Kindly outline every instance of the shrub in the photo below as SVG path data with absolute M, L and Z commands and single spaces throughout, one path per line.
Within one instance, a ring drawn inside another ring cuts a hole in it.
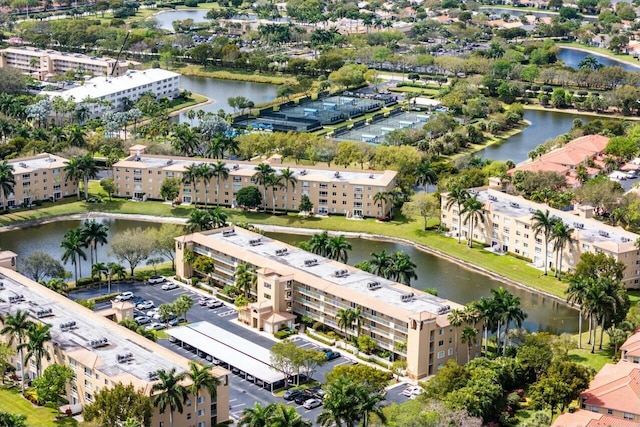
M 314 322 L 312 328 L 315 330 L 321 332 L 324 330 L 324 325 L 320 322 Z
M 197 1 L 199 0 L 185 0 L 184 4 L 188 7 L 197 7 L 199 2 Z
M 283 329 L 274 333 L 275 338 L 282 339 L 284 339 L 294 334 L 295 333 L 291 330 L 287 329 Z

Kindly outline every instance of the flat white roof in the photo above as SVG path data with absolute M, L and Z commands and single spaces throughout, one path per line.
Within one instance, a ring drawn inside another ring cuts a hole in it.
M 204 352 L 250 375 L 267 383 L 274 383 L 286 379 L 284 374 L 270 366 L 270 351 L 265 348 L 237 335 L 227 331 L 206 321 L 202 321 L 188 325 L 167 329 L 167 334 Z
M 68 160 L 64 158 L 46 153 L 45 153 L 31 157 L 8 160 L 8 164 L 12 166 L 14 174 L 28 173 L 35 170 L 59 168 L 63 167 L 67 164 Z
M 88 98 L 98 99 L 118 92 L 122 92 L 131 89 L 135 89 L 148 84 L 152 84 L 166 79 L 175 78 L 179 78 L 180 74 L 161 69 L 150 69 L 142 71 L 130 70 L 124 75 L 117 77 L 98 77 L 85 81 L 83 85 L 74 87 L 63 91 L 43 91 L 39 94 L 54 97 L 59 96 L 67 100 L 72 97 L 76 102 L 80 102 Z

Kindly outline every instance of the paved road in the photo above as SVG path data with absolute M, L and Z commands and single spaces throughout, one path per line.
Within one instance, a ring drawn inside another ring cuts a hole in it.
M 163 303 L 170 303 L 182 295 L 188 295 L 192 297 L 195 303 L 187 316 L 189 322 L 207 321 L 266 348 L 271 348 L 276 341 L 237 324 L 237 312 L 234 307 L 227 305 L 217 309 L 210 309 L 200 306 L 197 302 L 202 295 L 187 286 L 181 286 L 176 289 L 165 291 L 161 290 L 161 285 L 148 285 L 141 283 L 124 282 L 117 284 L 112 284 L 112 292 L 118 292 L 131 291 L 136 295 L 146 300 L 150 299 L 158 306 Z M 304 418 L 315 421 L 322 408 L 308 410 L 294 402 L 288 402 L 281 398 L 273 395 L 268 391 L 249 382 L 239 376 L 233 376 L 230 383 L 230 415 L 236 419 L 240 418 L 244 409 L 251 407 L 256 403 L 265 404 L 279 402 L 295 407 Z M 329 362 L 318 369 L 313 378 L 323 383 L 326 374 L 336 366 L 353 363 L 354 359 L 343 356 Z M 205 362 L 201 357 L 165 339 L 160 339 L 158 343 L 189 359 Z M 101 289 L 96 288 L 83 290 L 71 293 L 70 297 L 74 299 L 86 299 L 98 296 L 107 292 L 107 288 L 104 284 Z M 387 403 L 402 403 L 408 399 L 399 393 L 405 388 L 401 385 L 387 391 Z M 320 347 L 303 336 L 295 336 L 291 338 L 297 345 L 309 349 Z M 95 309 L 98 310 L 110 307 L 110 301 L 96 305 Z

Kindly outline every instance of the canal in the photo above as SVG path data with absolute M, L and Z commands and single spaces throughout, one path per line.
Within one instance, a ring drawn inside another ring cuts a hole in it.
M 523 310 L 529 314 L 524 326 L 531 331 L 546 330 L 557 333 L 568 332 L 573 333 L 577 331 L 577 312 L 570 308 L 556 301 L 513 286 L 509 286 L 480 274 L 463 268 L 452 262 L 418 250 L 410 246 L 387 242 L 381 242 L 359 239 L 350 239 L 352 250 L 349 255 L 349 263 L 354 264 L 370 257 L 370 253 L 385 250 L 389 253 L 403 251 L 410 255 L 417 268 L 418 279 L 413 285 L 417 288 L 436 288 L 440 296 L 464 304 L 481 297 L 490 295 L 490 290 L 504 285 L 511 292 L 521 298 Z M 21 230 L 9 231 L 0 234 L 0 245 L 2 249 L 15 251 L 19 255 L 18 260 L 23 259 L 36 250 L 44 250 L 56 259 L 60 259 L 62 252 L 60 244 L 66 231 L 81 224 L 81 221 L 60 221 L 52 223 Z M 135 221 L 95 218 L 109 226 L 109 239 L 118 232 L 132 227 L 157 228 L 159 224 Z M 308 236 L 278 233 L 268 233 L 271 237 L 290 243 L 309 239 Z M 101 262 L 110 261 L 117 261 L 109 252 L 107 246 L 99 247 L 99 258 Z M 84 261 L 82 265 L 82 274 L 87 275 L 90 270 L 89 261 Z M 69 263 L 66 267 L 70 272 L 73 267 Z

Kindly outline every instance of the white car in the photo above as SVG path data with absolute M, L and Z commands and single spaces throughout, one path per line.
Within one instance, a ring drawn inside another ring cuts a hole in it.
M 422 387 L 418 386 L 410 386 L 403 390 L 402 395 L 407 397 L 411 397 L 412 395 L 416 395 L 420 394 L 423 390 Z
M 154 330 L 156 331 L 161 330 L 166 328 L 166 325 L 162 323 L 156 322 L 154 322 L 144 328 L 147 330 Z
M 305 409 L 313 409 L 322 405 L 322 401 L 318 399 L 314 398 L 310 399 L 309 399 L 304 402 L 303 405 Z
M 134 298 L 134 296 L 133 292 L 123 292 L 115 298 L 118 301 L 126 301 L 130 300 Z
M 153 309 L 148 311 L 146 314 L 149 317 L 154 318 L 154 316 L 159 314 L 159 309 L 157 308 L 153 308 Z
M 148 283 L 150 284 L 154 284 L 163 283 L 165 280 L 166 279 L 162 276 L 157 275 L 153 275 L 148 279 Z
M 139 310 L 146 310 L 154 308 L 155 306 L 154 302 L 151 300 L 147 300 L 137 305 L 136 308 Z
M 178 288 L 178 286 L 177 284 L 172 282 L 168 282 L 168 283 L 163 284 L 161 288 L 163 290 L 170 290 Z

